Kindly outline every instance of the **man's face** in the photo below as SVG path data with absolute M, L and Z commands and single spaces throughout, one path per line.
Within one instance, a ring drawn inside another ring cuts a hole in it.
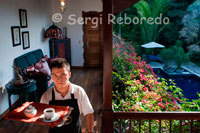
M 69 83 L 69 79 L 71 76 L 71 72 L 67 71 L 68 70 L 64 67 L 62 68 L 52 68 L 51 75 L 54 82 L 55 86 L 61 88 L 62 86 L 62 88 L 67 86 Z

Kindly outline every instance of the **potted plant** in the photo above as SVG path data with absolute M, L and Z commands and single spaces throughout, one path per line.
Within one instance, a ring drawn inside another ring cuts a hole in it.
M 21 85 L 29 82 L 29 79 L 23 77 L 21 73 L 22 73 L 20 68 L 16 66 L 12 66 L 14 70 L 16 75 L 15 74 L 14 85 Z
M 175 71 L 174 67 L 171 65 L 169 65 L 173 62 L 174 58 L 174 53 L 172 48 L 165 48 L 163 49 L 162 49 L 159 55 L 164 63 L 163 69 L 168 72 L 170 73 Z
M 177 66 L 176 71 L 176 72 L 180 72 L 179 73 L 184 71 L 185 70 L 181 67 L 183 63 L 189 62 L 190 58 L 189 57 L 189 52 L 187 53 L 185 53 L 183 47 L 182 49 L 181 45 L 175 45 L 174 47 L 173 45 L 174 55 L 173 53 L 174 59 L 174 60 Z

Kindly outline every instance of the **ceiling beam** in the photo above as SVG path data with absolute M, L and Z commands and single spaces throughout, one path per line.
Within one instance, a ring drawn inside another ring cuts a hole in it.
M 127 8 L 136 3 L 141 0 L 113 0 L 113 12 L 114 14 L 118 14 L 123 11 Z

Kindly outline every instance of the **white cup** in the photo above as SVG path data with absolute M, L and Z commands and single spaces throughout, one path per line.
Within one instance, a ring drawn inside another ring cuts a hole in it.
M 46 108 L 44 111 L 44 117 L 46 120 L 50 120 L 54 117 L 55 113 L 55 109 L 53 108 Z

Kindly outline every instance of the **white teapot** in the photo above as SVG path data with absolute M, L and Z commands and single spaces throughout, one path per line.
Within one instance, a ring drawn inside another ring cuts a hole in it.
M 31 105 L 27 107 L 24 111 L 25 116 L 29 118 L 30 118 L 34 117 L 37 113 L 37 109 L 33 106 Z

